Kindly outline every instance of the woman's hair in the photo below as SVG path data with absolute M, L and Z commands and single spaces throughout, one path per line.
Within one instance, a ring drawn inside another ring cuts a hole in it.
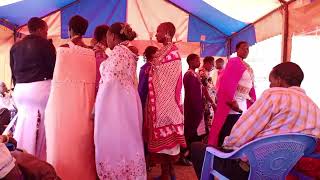
M 120 39 L 124 41 L 128 40 L 130 41 L 134 40 L 137 36 L 136 32 L 132 30 L 132 29 L 129 24 L 117 22 L 117 23 L 112 24 L 109 29 L 110 32 L 116 34 Z
M 277 77 L 283 80 L 290 86 L 300 86 L 304 78 L 304 74 L 301 68 L 296 64 L 292 62 L 286 62 L 279 64 L 272 69 L 271 74 L 275 77 Z
M 98 42 L 102 41 L 105 36 L 106 38 L 106 35 L 109 29 L 109 26 L 105 25 L 99 25 L 101 26 L 97 26 L 95 29 L 94 34 L 94 39 Z
M 204 58 L 203 63 L 204 64 L 209 63 L 213 64 L 214 62 L 214 57 L 210 56 L 208 56 Z
M 75 34 L 80 35 L 81 35 L 81 36 L 85 34 L 88 27 L 88 21 L 84 18 L 81 16 L 77 15 L 75 16 L 74 16 L 70 19 L 69 24 L 69 28 L 72 29 Z
M 198 57 L 200 57 L 196 54 L 192 54 L 188 55 L 188 56 L 186 60 L 189 65 L 190 65 L 191 61 L 197 58 Z
M 242 44 L 249 44 L 245 41 L 241 41 L 237 43 L 236 46 L 236 50 L 238 50 Z
M 152 58 L 152 54 L 153 55 L 157 52 L 158 48 L 154 46 L 148 46 L 145 50 L 143 54 L 145 58 L 146 61 L 148 61 Z
M 165 23 L 161 23 L 159 26 L 159 27 L 162 26 L 166 28 L 168 32 L 171 37 L 175 37 L 174 36 L 176 32 L 176 29 L 173 23 L 169 22 L 163 22 Z
M 214 62 L 219 63 L 223 63 L 225 61 L 221 58 L 219 58 Z
M 45 21 L 40 18 L 36 17 L 32 17 L 28 22 L 27 24 L 29 32 L 32 33 L 33 33 L 39 29 L 43 28 L 47 25 Z

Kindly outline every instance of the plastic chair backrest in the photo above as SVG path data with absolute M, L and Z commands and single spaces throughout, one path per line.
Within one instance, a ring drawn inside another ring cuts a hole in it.
M 250 165 L 250 174 L 249 179 L 259 180 L 260 179 L 285 179 L 290 171 L 301 157 L 305 155 L 311 154 L 314 150 L 316 146 L 317 140 L 313 136 L 309 136 L 304 134 L 286 134 L 282 135 L 269 136 L 265 138 L 261 138 L 251 142 L 241 147 L 239 151 L 229 158 L 235 158 L 245 156 L 247 157 Z
M 214 156 L 223 157 L 228 157 L 228 159 L 238 159 L 244 157 L 248 159 L 250 166 L 250 172 L 249 179 L 255 180 L 276 179 L 285 179 L 290 171 L 299 160 L 302 156 L 312 154 L 314 151 L 317 143 L 317 139 L 315 137 L 303 134 L 293 133 L 288 134 L 277 135 L 259 138 L 244 145 L 237 150 L 231 153 L 225 153 L 214 151 L 207 150 L 206 154 L 214 152 L 213 153 Z M 212 158 L 212 156 L 207 156 L 205 157 Z M 203 174 L 204 178 L 208 175 Z M 209 164 L 205 163 L 203 164 L 206 166 Z M 207 171 L 202 173 L 208 173 Z M 205 167 L 203 170 L 208 168 Z

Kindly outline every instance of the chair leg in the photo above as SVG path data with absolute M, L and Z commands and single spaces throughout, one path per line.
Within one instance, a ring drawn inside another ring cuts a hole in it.
M 213 168 L 213 155 L 210 153 L 206 151 L 203 164 L 201 175 L 201 180 L 208 180 L 210 179 L 210 175 Z

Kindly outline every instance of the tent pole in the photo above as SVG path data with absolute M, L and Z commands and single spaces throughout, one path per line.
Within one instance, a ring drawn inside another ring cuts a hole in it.
M 15 28 L 13 29 L 14 43 L 16 43 L 17 39 L 17 28 Z
M 283 27 L 282 46 L 282 62 L 286 62 L 290 60 L 287 59 L 288 55 L 288 41 L 289 29 L 288 25 L 289 27 L 289 6 L 286 2 L 286 4 L 284 4 L 283 8 L 284 14 L 283 12 L 284 16 Z
M 227 39 L 227 51 L 228 49 L 227 55 L 228 60 L 229 59 L 231 55 L 231 39 L 229 36 Z

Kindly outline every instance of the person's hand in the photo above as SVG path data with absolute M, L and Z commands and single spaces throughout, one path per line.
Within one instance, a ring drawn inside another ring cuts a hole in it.
M 237 112 L 242 113 L 242 110 L 240 109 L 238 104 L 237 101 L 234 100 L 230 102 L 227 102 L 227 104 L 232 110 Z
M 11 136 L 9 136 L 9 142 L 7 143 L 10 143 L 14 145 L 16 148 L 17 146 L 17 141 Z
M 0 138 L 0 142 L 3 143 L 10 143 L 14 145 L 16 147 L 17 146 L 17 142 L 12 136 L 6 135 L 1 135 Z
M 94 120 L 95 115 L 95 111 L 93 110 L 90 114 L 90 119 L 93 120 Z

